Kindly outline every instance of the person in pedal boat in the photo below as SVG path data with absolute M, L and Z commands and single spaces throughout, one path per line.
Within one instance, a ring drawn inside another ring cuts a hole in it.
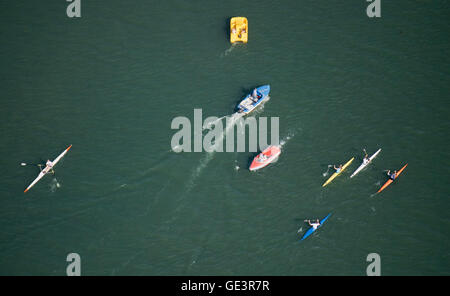
M 395 180 L 395 179 L 397 175 L 397 171 L 395 170 L 391 175 L 390 170 L 388 170 L 387 174 L 391 180 Z
M 261 161 L 263 161 L 267 160 L 267 156 L 265 154 L 261 154 L 259 157 L 260 162 Z
M 343 164 L 339 165 L 339 167 L 336 167 L 334 164 L 334 169 L 335 169 L 337 174 L 338 173 L 341 171 L 343 165 L 341 165 Z
M 311 223 L 310 219 L 309 221 L 308 219 L 307 221 L 311 227 L 312 226 L 315 230 L 316 229 L 320 226 L 320 222 L 318 218 L 316 221 L 316 223 Z

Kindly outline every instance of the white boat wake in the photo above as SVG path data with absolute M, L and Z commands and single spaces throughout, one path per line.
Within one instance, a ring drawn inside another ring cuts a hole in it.
M 293 132 L 289 132 L 287 136 L 280 141 L 280 148 L 283 148 L 295 135 L 295 133 Z
M 235 48 L 235 44 L 233 44 L 229 47 L 231 48 L 229 48 L 222 53 L 221 56 L 222 57 L 226 56 Z
M 216 123 L 225 118 L 230 118 L 226 121 L 226 125 L 225 129 L 215 141 L 214 144 L 214 150 L 221 145 L 223 145 L 223 141 L 226 135 L 230 129 L 234 127 L 238 119 L 244 115 L 239 113 L 235 113 L 230 116 L 224 116 L 214 121 L 207 125 L 208 130 L 212 124 Z M 206 152 L 205 156 L 201 159 L 199 165 L 193 170 L 190 178 L 187 184 L 187 193 L 191 190 L 195 184 L 195 180 L 199 177 L 202 171 L 206 168 L 209 163 L 214 157 L 216 151 Z
M 169 150 L 167 151 L 170 152 L 175 152 L 180 150 L 177 150 L 181 148 L 181 145 L 177 145 L 175 146 Z
M 195 180 L 199 177 L 201 173 L 208 164 L 214 157 L 214 153 L 216 152 L 209 152 L 211 153 L 207 153 L 204 158 L 201 159 L 199 165 L 192 171 L 191 176 L 187 183 L 186 193 L 191 191 L 195 184 Z
M 208 124 L 203 125 L 203 130 L 207 130 L 211 129 L 212 125 L 214 125 L 218 123 L 220 121 L 227 117 L 228 116 L 223 116 L 213 121 L 208 123 Z
M 60 183 L 58 182 L 56 178 L 55 178 L 51 181 L 50 186 L 50 188 L 51 192 L 55 192 L 56 190 L 56 189 L 61 187 Z

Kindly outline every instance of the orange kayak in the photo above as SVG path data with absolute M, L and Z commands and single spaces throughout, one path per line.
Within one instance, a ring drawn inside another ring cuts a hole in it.
M 390 185 L 393 181 L 394 180 L 390 179 L 376 192 L 378 193 L 385 189 L 386 187 Z M 395 179 L 399 176 L 406 167 L 408 164 L 408 163 L 406 164 L 398 171 L 396 176 Z

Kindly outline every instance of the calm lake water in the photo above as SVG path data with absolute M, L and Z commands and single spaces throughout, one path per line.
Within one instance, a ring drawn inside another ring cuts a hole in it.
M 66 255 L 73 252 L 80 254 L 82 275 L 366 275 L 368 253 L 380 254 L 382 275 L 450 275 L 449 230 L 449 123 L 450 63 L 449 58 L 450 8 L 449 1 L 382 1 L 381 18 L 367 18 L 366 0 L 338 1 L 177 1 L 82 1 L 81 18 L 67 18 L 65 1 L 3 1 L 0 5 L 0 71 L 1 85 L 0 132 L 0 163 L 5 171 L 0 181 L 0 275 L 66 275 Z M 172 119 L 180 115 L 193 119 L 194 109 L 202 109 L 203 117 L 231 115 L 238 101 L 256 86 L 271 84 L 270 100 L 256 112 L 255 117 L 279 117 L 282 153 L 278 161 L 259 171 L 251 173 L 247 167 L 257 152 L 210 153 L 176 153 L 171 150 Z M 55 168 L 56 175 L 45 177 L 26 194 L 22 192 L 40 172 L 35 165 L 20 166 L 21 162 L 35 164 L 55 157 L 72 143 L 72 149 Z M 233 46 L 229 42 L 229 19 L 234 16 L 246 16 L 249 22 L 249 43 Z M 324 217 L 331 212 L 328 222 L 305 241 L 299 240 L 309 226 L 303 220 Z M 321 185 L 332 173 L 328 165 L 343 163 L 355 156 L 352 165 L 324 189 Z M 373 195 L 387 179 L 385 171 L 397 169 L 409 163 L 399 179 L 379 195 Z M 348 178 L 362 161 L 364 147 L 369 154 L 383 148 L 372 164 L 354 178 Z

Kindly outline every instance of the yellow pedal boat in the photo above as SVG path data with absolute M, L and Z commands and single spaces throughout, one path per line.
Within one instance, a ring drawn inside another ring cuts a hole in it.
M 230 21 L 230 42 L 233 43 L 240 42 L 247 43 L 248 39 L 248 22 L 247 18 L 243 17 L 232 17 Z

